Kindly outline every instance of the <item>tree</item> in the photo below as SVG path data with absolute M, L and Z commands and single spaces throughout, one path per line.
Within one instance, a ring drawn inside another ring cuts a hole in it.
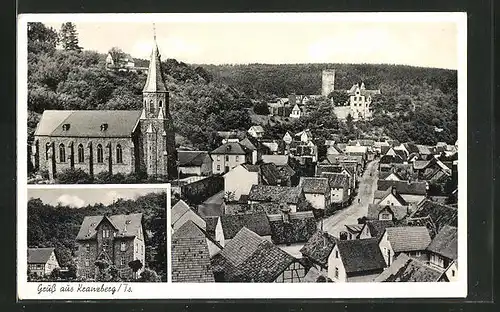
M 258 115 L 266 115 L 270 114 L 269 108 L 265 102 L 257 102 L 254 106 L 253 111 Z
M 107 52 L 110 54 L 115 66 L 120 67 L 124 61 L 126 54 L 118 47 L 113 47 Z
M 330 99 L 332 100 L 334 105 L 337 106 L 343 106 L 349 99 L 349 95 L 346 93 L 348 92 L 335 90 L 328 95 L 328 99 Z
M 161 282 L 160 278 L 156 272 L 150 269 L 146 268 L 140 275 L 139 281 L 144 282 Z
M 92 178 L 86 172 L 79 168 L 78 169 L 74 169 L 68 168 L 58 173 L 56 178 L 58 183 L 63 184 L 87 184 L 92 182 Z
M 83 48 L 79 46 L 78 37 L 75 24 L 74 24 L 70 22 L 67 22 L 62 24 L 61 29 L 59 34 L 60 38 L 60 43 L 61 43 L 64 50 L 81 52 Z
M 28 25 L 28 53 L 40 54 L 41 53 L 51 53 L 55 51 L 58 41 L 58 37 L 57 33 L 54 29 L 50 27 L 46 27 L 43 23 L 37 22 L 29 22 Z
M 137 271 L 141 269 L 143 266 L 142 262 L 140 260 L 136 259 L 137 260 L 130 261 L 128 264 L 130 268 L 131 268 L 134 273 L 134 278 L 136 278 Z

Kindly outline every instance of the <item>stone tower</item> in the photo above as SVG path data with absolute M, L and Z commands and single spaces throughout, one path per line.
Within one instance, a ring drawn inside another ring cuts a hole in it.
M 322 92 L 321 94 L 326 97 L 334 90 L 335 74 L 335 70 L 323 70 L 322 73 Z
M 173 124 L 169 109 L 169 93 L 165 85 L 163 74 L 161 68 L 161 59 L 155 36 L 154 40 L 154 44 L 150 60 L 147 79 L 143 91 L 143 108 L 140 120 L 141 142 L 140 146 L 143 156 L 140 164 L 142 171 L 147 172 L 148 176 L 162 176 L 170 179 L 176 176 L 176 161 L 175 136 Z

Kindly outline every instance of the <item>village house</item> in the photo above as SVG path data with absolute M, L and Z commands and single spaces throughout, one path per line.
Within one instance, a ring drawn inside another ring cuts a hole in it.
M 191 151 L 177 150 L 178 160 L 178 168 L 179 174 L 184 175 L 209 176 L 208 175 L 212 174 L 212 160 L 208 152 L 204 151 Z
M 384 191 L 375 191 L 374 196 L 374 204 L 380 205 L 383 206 L 389 205 L 390 206 L 394 205 L 395 206 L 408 206 L 408 204 L 400 194 L 394 186 L 390 186 Z
M 212 258 L 212 264 L 216 280 L 220 282 L 268 282 L 289 283 L 302 282 L 306 274 L 306 269 L 300 261 L 279 248 L 269 241 L 264 239 L 244 226 L 225 247 L 221 253 Z
M 343 154 L 343 151 L 335 144 L 331 144 L 333 145 L 327 145 L 326 155 L 338 155 Z
M 238 142 L 243 146 L 247 148 L 247 149 L 251 154 L 251 163 L 254 164 L 261 160 L 262 155 L 269 152 L 269 148 L 256 139 L 252 137 L 247 137 L 240 141 Z
M 442 181 L 448 177 L 452 176 L 452 170 L 441 161 L 433 157 L 428 160 L 415 160 L 413 163 L 413 169 L 416 173 L 418 179 L 427 181 L 432 182 L 437 182 Z
M 172 282 L 191 282 L 195 283 L 210 282 L 215 282 L 214 275 L 210 261 L 210 254 L 206 236 L 200 228 L 193 222 L 189 220 L 182 225 L 172 236 L 171 248 L 172 266 L 171 272 L 172 276 Z
M 298 160 L 300 164 L 314 163 L 318 161 L 318 147 L 311 141 L 307 142 L 299 141 L 293 141 L 288 145 L 286 146 L 287 152 L 291 157 Z
M 316 231 L 300 250 L 303 257 L 307 262 L 309 267 L 316 269 L 321 275 L 327 276 L 328 274 L 329 257 L 332 251 L 338 240 L 338 239 L 328 233 L 321 230 Z
M 367 90 L 363 82 L 360 84 L 354 84 L 348 92 L 349 98 L 350 113 L 354 120 L 363 119 L 370 119 L 372 116 L 371 102 L 374 95 L 380 94 L 380 90 Z
M 104 172 L 115 174 L 145 173 L 149 176 L 159 176 L 168 178 L 177 176 L 175 140 L 172 121 L 169 109 L 169 95 L 160 66 L 161 62 L 159 51 L 155 41 L 151 56 L 146 83 L 142 91 L 142 110 L 45 110 L 35 130 L 31 153 L 33 166 L 36 171 L 47 171 L 52 182 L 59 173 L 67 169 L 80 169 L 92 176 Z
M 358 178 L 356 172 L 356 164 L 343 164 L 333 165 L 317 164 L 315 174 L 316 177 L 327 177 L 331 173 L 339 173 L 347 175 L 349 178 L 349 187 L 352 191 L 356 186 Z
M 329 182 L 327 178 L 319 178 L 305 177 L 301 177 L 299 184 L 303 191 L 306 199 L 311 205 L 315 209 L 323 210 L 329 206 L 331 202 L 330 195 L 331 197 Z
M 238 201 L 242 195 L 248 195 L 253 185 L 260 184 L 261 180 L 260 169 L 258 165 L 241 164 L 237 166 L 228 172 L 224 176 L 224 188 L 226 200 L 229 202 L 234 201 Z
M 312 236 L 317 230 L 317 222 L 312 211 L 289 212 L 286 209 L 279 212 L 281 213 L 269 214 L 267 216 L 271 230 L 271 238 L 273 243 L 280 248 L 294 257 L 298 259 L 302 258 L 302 255 L 300 251 L 304 245 Z
M 213 174 L 219 174 L 228 172 L 232 169 L 241 164 L 246 163 L 252 163 L 252 151 L 238 142 L 231 141 L 224 144 L 220 146 L 214 150 L 210 153 L 213 163 L 212 164 Z
M 254 138 L 259 139 L 263 137 L 265 132 L 262 126 L 258 125 L 254 125 L 250 127 L 247 132 L 248 132 L 249 136 L 250 135 Z
M 86 216 L 82 223 L 76 239 L 77 250 L 76 255 L 77 276 L 89 279 L 96 279 L 98 272 L 98 267 L 94 264 L 97 260 L 106 262 L 110 265 L 114 265 L 118 270 L 120 278 L 137 278 L 143 270 L 146 265 L 145 259 L 145 232 L 143 228 L 143 218 L 141 213 L 134 213 L 136 214 L 104 216 Z M 142 268 L 134 273 L 128 263 L 138 260 L 142 263 Z
M 342 174 L 332 173 L 327 175 L 328 182 L 330 189 L 330 202 L 333 203 L 339 204 L 343 206 L 347 204 L 350 199 L 350 195 L 349 180 L 348 176 Z
M 386 266 L 384 259 L 378 244 L 378 239 L 374 238 L 364 239 L 342 240 L 337 241 L 328 258 L 328 277 L 335 282 L 371 282 L 382 272 Z
M 424 260 L 427 258 L 426 249 L 431 241 L 428 229 L 424 226 L 400 226 L 396 227 L 390 227 L 386 228 L 384 233 L 380 239 L 379 243 L 380 249 L 387 265 L 390 266 L 399 255 L 403 253 L 413 258 Z
M 447 225 L 445 225 L 432 240 L 427 249 L 429 256 L 429 264 L 440 269 L 445 271 L 445 276 L 448 281 L 454 281 L 458 279 L 457 268 L 458 235 L 457 228 Z
M 399 221 L 405 218 L 411 214 L 408 206 L 404 206 L 381 204 L 369 204 L 368 207 L 367 220 L 382 220 Z
M 173 233 L 179 229 L 183 225 L 188 221 L 192 221 L 198 226 L 203 229 L 206 229 L 206 223 L 204 219 L 200 216 L 192 209 L 190 208 L 188 204 L 181 199 L 175 205 L 171 207 L 171 224 Z
M 339 236 L 340 240 L 344 240 L 359 239 L 362 230 L 364 225 L 359 223 L 357 224 L 346 224 L 344 225 L 346 229 L 345 231 L 340 231 Z
M 382 191 L 387 191 L 390 187 L 394 187 L 397 192 L 407 203 L 413 207 L 415 207 L 426 198 L 427 194 L 428 187 L 428 183 L 424 181 L 415 181 L 413 182 L 403 181 L 379 180 L 377 182 L 377 190 Z
M 248 204 L 269 203 L 271 202 L 276 203 L 282 203 L 287 205 L 290 210 L 290 212 L 294 212 L 307 210 L 308 205 L 306 201 L 305 196 L 301 188 L 299 187 L 272 186 L 270 185 L 253 185 L 249 193 L 248 200 Z
M 361 175 L 365 167 L 365 161 L 364 161 L 362 156 L 354 155 L 348 155 L 343 154 L 339 155 L 327 155 L 326 158 L 322 163 L 322 164 L 331 165 L 345 165 L 356 166 L 356 174 Z
M 28 272 L 31 274 L 35 274 L 38 276 L 43 276 L 50 275 L 54 269 L 61 269 L 55 253 L 55 248 L 28 248 L 27 255 Z
M 220 242 L 221 246 L 226 246 L 235 236 L 242 228 L 246 228 L 250 230 L 264 239 L 271 241 L 271 230 L 270 226 L 269 221 L 266 214 L 262 212 L 255 212 L 257 213 L 233 214 L 227 214 L 220 216 L 220 226 L 222 230 L 222 237 L 215 237 L 215 240 Z
M 392 220 L 366 220 L 361 230 L 358 238 L 360 239 L 371 238 L 380 238 L 384 233 L 386 228 L 395 226 L 395 222 Z
M 291 118 L 295 118 L 297 119 L 301 117 L 302 115 L 302 111 L 298 104 L 295 104 L 293 107 L 289 116 Z
M 110 69 L 129 70 L 134 70 L 135 66 L 135 61 L 133 57 L 129 54 L 125 54 L 125 53 L 118 59 L 114 59 L 111 53 L 108 53 L 105 62 L 106 69 Z
M 395 146 L 394 149 L 397 150 L 401 150 L 405 153 L 407 158 L 409 158 L 411 154 L 418 154 L 419 152 L 419 150 L 416 144 L 408 142 L 407 143 L 403 143 L 398 146 Z
M 425 264 L 425 262 L 415 259 L 404 254 L 401 254 L 391 265 L 378 276 L 375 278 L 374 282 L 436 282 L 441 281 L 442 271 Z
M 457 227 L 458 219 L 458 212 L 457 208 L 449 205 L 442 204 L 426 199 L 418 205 L 416 210 L 409 216 L 413 219 L 420 218 L 429 218 L 435 228 L 435 232 L 438 233 L 443 227 L 447 225 Z

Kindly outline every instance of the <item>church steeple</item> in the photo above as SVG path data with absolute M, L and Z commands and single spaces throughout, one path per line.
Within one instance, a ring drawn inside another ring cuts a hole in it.
M 168 92 L 165 86 L 164 81 L 163 75 L 161 69 L 161 59 L 159 51 L 156 40 L 156 33 L 154 33 L 154 37 L 152 53 L 150 59 L 148 74 L 146 83 L 144 87 L 143 92 Z
M 157 118 L 160 109 L 164 112 L 168 111 L 169 95 L 164 80 L 163 74 L 161 68 L 161 59 L 156 39 L 156 34 L 154 30 L 153 50 L 151 54 L 147 79 L 143 91 L 143 108 L 146 118 Z

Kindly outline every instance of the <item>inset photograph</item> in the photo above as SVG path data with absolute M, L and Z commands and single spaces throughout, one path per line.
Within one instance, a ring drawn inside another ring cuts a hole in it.
M 166 220 L 167 188 L 142 187 L 138 188 L 91 188 L 82 186 L 81 188 L 66 188 L 62 187 L 28 189 L 28 235 L 27 270 L 28 282 L 82 282 L 167 282 L 166 239 Z

